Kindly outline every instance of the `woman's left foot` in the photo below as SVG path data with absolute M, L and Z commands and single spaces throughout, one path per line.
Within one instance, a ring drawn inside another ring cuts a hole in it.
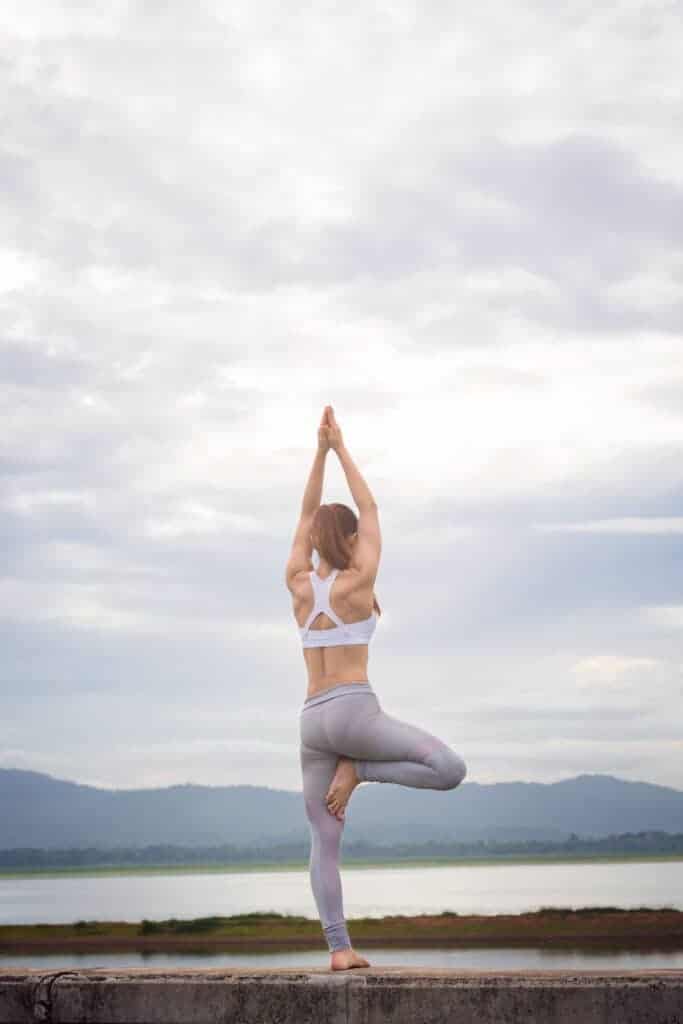
M 340 757 L 331 783 L 326 795 L 326 801 L 328 809 L 339 820 L 344 821 L 344 811 L 352 792 L 360 781 L 356 773 L 353 760 L 346 757 Z
M 331 954 L 331 970 L 344 970 L 361 967 L 370 967 L 369 961 L 357 953 L 351 948 L 336 951 Z

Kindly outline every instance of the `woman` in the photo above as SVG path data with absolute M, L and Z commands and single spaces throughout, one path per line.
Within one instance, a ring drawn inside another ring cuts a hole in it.
M 358 782 L 385 782 L 420 788 L 452 790 L 466 777 L 464 760 L 443 741 L 417 727 L 385 714 L 368 680 L 368 645 L 381 612 L 373 591 L 382 548 L 377 503 L 346 448 L 331 405 L 325 408 L 318 432 L 318 448 L 304 494 L 301 513 L 286 571 L 286 583 L 291 593 L 308 673 L 308 692 L 300 715 L 301 761 L 305 805 L 311 832 L 310 874 L 311 884 L 334 971 L 369 966 L 369 962 L 353 950 L 344 919 L 339 854 L 346 805 Z M 320 505 L 325 459 L 330 449 L 337 453 L 360 516 L 343 504 Z M 317 573 L 311 558 L 314 547 L 320 556 Z

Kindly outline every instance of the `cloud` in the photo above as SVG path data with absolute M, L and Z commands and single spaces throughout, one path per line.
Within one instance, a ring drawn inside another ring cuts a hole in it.
M 535 529 L 547 531 L 633 534 L 676 534 L 683 533 L 683 517 L 652 516 L 654 517 L 629 517 L 618 519 L 609 519 L 584 522 L 554 523 L 544 523 L 534 524 Z
M 287 12 L 271 2 L 90 6 L 28 2 L 0 11 L 0 79 L 6 110 L 0 157 L 0 365 L 3 431 L 0 443 L 0 618 L 2 715 L 7 731 L 0 761 L 112 785 L 254 781 L 298 788 L 297 717 L 307 678 L 283 573 L 324 404 L 335 405 L 350 450 L 378 499 L 385 548 L 376 588 L 383 611 L 369 669 L 386 704 L 463 744 L 480 781 L 605 769 L 681 787 L 680 759 L 669 729 L 681 707 L 680 652 L 683 394 L 679 372 L 683 219 L 680 141 L 672 129 L 679 101 L 680 21 L 673 6 L 549 9 L 531 0 L 506 17 L 488 4 L 463 12 L 403 4 Z M 329 459 L 324 498 L 350 502 L 344 473 Z M 258 718 L 256 754 L 244 738 Z
M 645 606 L 642 610 L 642 614 L 649 621 L 664 628 L 679 630 L 683 629 L 683 605 L 675 605 L 660 604 L 658 605 Z

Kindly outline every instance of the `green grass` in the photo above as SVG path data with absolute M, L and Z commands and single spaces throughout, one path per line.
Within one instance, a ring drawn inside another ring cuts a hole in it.
M 566 907 L 545 907 L 527 914 L 463 915 L 449 909 L 434 915 L 368 917 L 348 920 L 354 942 L 375 945 L 419 946 L 458 945 L 522 946 L 571 945 L 577 948 L 610 945 L 630 949 L 683 948 L 683 912 L 670 908 L 587 906 L 576 910 Z M 23 949 L 108 949 L 164 949 L 181 947 L 210 949 L 233 948 L 254 951 L 297 946 L 315 948 L 323 946 L 320 922 L 316 919 L 269 912 L 183 919 L 145 920 L 140 922 L 81 920 L 68 924 L 0 925 L 0 951 Z

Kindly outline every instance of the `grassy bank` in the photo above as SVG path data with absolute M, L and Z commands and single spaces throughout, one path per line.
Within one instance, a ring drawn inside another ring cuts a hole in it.
M 606 948 L 640 950 L 683 949 L 683 911 L 642 907 L 634 910 L 598 906 L 579 909 L 543 908 L 535 913 L 491 915 L 460 915 L 450 910 L 438 915 L 398 916 L 353 919 L 348 922 L 355 946 L 415 947 L 473 946 Z M 319 921 L 304 917 L 256 913 L 222 917 L 211 917 L 183 920 L 128 922 L 81 921 L 62 925 L 41 924 L 0 926 L 0 953 L 67 951 L 71 952 L 160 951 L 199 951 L 235 950 L 256 952 L 324 947 Z
M 308 861 L 304 859 L 280 861 L 233 861 L 222 863 L 190 864 L 150 864 L 136 865 L 126 864 L 61 866 L 17 869 L 0 869 L 0 878 L 51 877 L 58 876 L 97 876 L 138 874 L 149 875 L 268 872 L 308 870 Z M 519 864 L 620 862 L 662 862 L 683 860 L 680 854 L 645 854 L 635 853 L 581 854 L 574 855 L 560 854 L 519 855 L 515 854 L 464 858 L 442 857 L 424 857 L 392 859 L 345 858 L 342 865 L 344 870 L 376 868 L 406 868 L 448 866 L 489 867 L 498 865 Z

